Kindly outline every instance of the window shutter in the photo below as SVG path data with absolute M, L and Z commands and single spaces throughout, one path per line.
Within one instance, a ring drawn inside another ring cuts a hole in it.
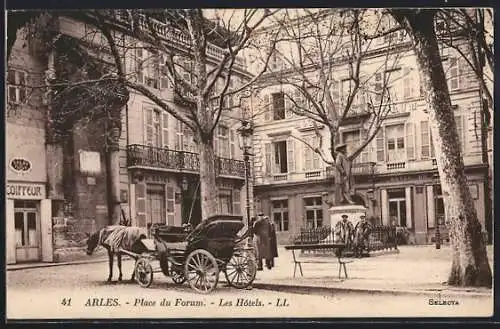
M 161 55 L 160 58 L 160 65 L 159 69 L 160 81 L 160 89 L 167 89 L 169 86 L 169 76 L 168 69 L 166 63 L 166 59 L 165 55 Z
M 381 127 L 376 137 L 377 160 L 379 162 L 383 162 L 385 158 L 385 144 L 384 127 Z
M 138 84 L 139 83 L 144 83 L 144 64 L 145 66 L 144 59 L 144 52 L 145 50 L 141 48 L 137 48 L 135 51 L 135 71 Z M 138 47 L 142 46 L 139 43 Z
M 295 162 L 294 155 L 295 157 L 294 148 L 294 141 L 290 139 L 288 139 L 287 142 L 287 148 L 288 172 L 289 173 L 295 172 Z
M 433 142 L 432 133 L 430 129 L 430 126 L 429 129 L 429 134 L 430 150 L 430 154 L 431 158 L 435 158 L 435 151 Z
M 169 135 L 168 130 L 169 132 L 169 126 L 168 113 L 162 113 L 162 146 L 165 148 L 169 148 Z
M 271 143 L 265 143 L 264 146 L 265 164 L 265 173 L 269 175 L 270 174 L 272 173 L 272 158 L 271 147 Z
M 264 104 L 263 108 L 264 114 L 264 119 L 265 121 L 269 121 L 271 118 L 272 109 L 271 102 L 271 95 L 269 94 L 265 94 L 264 97 Z
M 463 152 L 465 148 L 465 138 L 464 134 L 465 130 L 463 117 L 460 115 L 456 116 L 455 117 L 455 121 L 456 123 L 458 138 L 459 136 L 460 150 Z
M 174 225 L 175 217 L 175 192 L 173 186 L 169 185 L 167 185 L 166 197 L 167 203 L 167 225 Z
M 415 147 L 414 128 L 414 124 L 412 123 L 406 123 L 406 138 L 407 156 L 407 160 L 415 160 Z
M 293 104 L 293 101 L 289 98 L 294 96 L 293 95 L 291 92 L 283 92 L 284 96 L 285 115 L 285 118 L 292 118 L 293 116 L 292 108 Z
M 230 135 L 230 158 L 233 159 L 235 158 L 235 133 L 233 129 L 229 129 Z
M 313 150 L 311 150 L 312 158 L 312 165 L 315 170 L 320 168 L 320 156 Z M 318 138 L 321 138 L 317 136 L 314 136 L 312 139 L 312 145 L 315 147 L 320 145 Z
M 428 159 L 430 156 L 430 146 L 431 140 L 430 136 L 429 129 L 428 121 L 421 121 L 420 124 L 421 146 L 420 151 L 421 159 Z
M 370 160 L 368 159 L 369 155 L 369 144 L 364 147 L 359 156 L 359 163 L 366 163 Z M 360 131 L 359 142 L 358 147 L 360 147 L 363 143 L 367 137 L 366 135 L 367 133 L 365 128 L 361 128 Z
M 233 203 L 233 213 L 236 215 L 241 215 L 241 194 L 239 189 L 234 189 L 233 191 L 233 195 L 232 199 Z
M 144 108 L 144 143 L 147 145 L 153 145 L 153 128 L 154 130 L 153 123 L 153 110 L 150 108 Z
M 309 171 L 311 168 L 311 156 L 310 158 L 311 149 L 306 144 L 302 143 L 301 148 L 302 146 L 303 160 L 303 166 L 304 171 Z M 304 140 L 306 143 L 311 144 L 311 140 L 309 137 L 305 137 Z
M 183 125 L 181 121 L 177 120 L 176 125 L 176 134 L 175 149 L 178 150 L 183 150 L 184 145 L 183 130 Z

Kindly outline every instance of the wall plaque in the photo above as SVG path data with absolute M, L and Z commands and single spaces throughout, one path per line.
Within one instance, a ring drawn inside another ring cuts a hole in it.
M 20 157 L 15 157 L 10 160 L 9 165 L 10 168 L 17 173 L 22 174 L 28 173 L 28 172 L 32 170 L 32 163 L 27 159 Z

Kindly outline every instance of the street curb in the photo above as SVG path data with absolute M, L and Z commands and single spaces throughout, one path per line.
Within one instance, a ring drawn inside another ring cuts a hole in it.
M 402 295 L 414 295 L 427 296 L 433 294 L 439 296 L 441 295 L 449 297 L 489 297 L 493 296 L 490 294 L 475 292 L 462 292 L 446 290 L 447 289 L 439 290 L 401 290 L 379 289 L 336 287 L 325 287 L 301 285 L 278 284 L 268 283 L 259 283 L 253 282 L 252 287 L 256 289 L 278 291 L 302 294 L 314 294 L 329 295 L 337 293 L 377 294 L 394 295 L 404 296 Z
M 17 265 L 14 267 L 10 267 L 10 269 L 8 264 L 6 267 L 6 271 L 14 271 L 30 269 L 43 268 L 60 266 L 75 265 L 91 264 L 96 263 L 107 262 L 109 258 L 105 257 L 107 258 L 101 258 L 97 259 L 85 260 L 68 262 L 52 263 L 29 264 L 24 265 L 26 266 L 21 265 Z M 122 256 L 122 262 L 125 261 L 129 260 L 132 258 Z

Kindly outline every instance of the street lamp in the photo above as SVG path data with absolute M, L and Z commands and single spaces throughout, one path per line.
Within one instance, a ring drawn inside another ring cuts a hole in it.
M 250 157 L 252 154 L 248 151 L 251 149 L 252 145 L 251 137 L 253 133 L 253 128 L 249 121 L 243 120 L 242 125 L 238 130 L 239 144 L 243 151 L 245 171 L 246 198 L 246 212 L 248 228 L 250 230 L 251 225 L 250 218 L 250 204 L 249 187 L 250 165 Z

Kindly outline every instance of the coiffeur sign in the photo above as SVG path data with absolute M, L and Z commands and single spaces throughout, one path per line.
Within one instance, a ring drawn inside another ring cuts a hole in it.
M 44 184 L 28 183 L 8 183 L 6 186 L 6 194 L 7 198 L 16 199 L 27 199 L 36 200 L 45 199 L 45 195 L 46 193 Z

